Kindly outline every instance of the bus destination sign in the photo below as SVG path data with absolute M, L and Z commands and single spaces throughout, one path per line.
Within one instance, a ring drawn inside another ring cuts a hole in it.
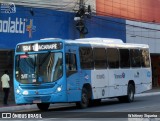
M 24 44 L 18 45 L 16 51 L 19 52 L 31 52 L 38 51 L 53 50 L 58 50 L 62 49 L 62 43 L 60 42 L 56 42 L 52 43 L 54 42 L 50 43 L 48 42 L 46 43 L 38 43 Z

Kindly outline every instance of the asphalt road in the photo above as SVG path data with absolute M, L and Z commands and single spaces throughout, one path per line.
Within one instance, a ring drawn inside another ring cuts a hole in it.
M 107 100 L 103 100 L 101 104 L 97 106 L 89 107 L 86 109 L 77 109 L 75 105 L 73 104 L 57 106 L 52 105 L 49 109 L 48 111 L 40 111 L 37 109 L 28 110 L 24 110 L 18 111 L 18 113 L 23 112 L 23 113 L 36 114 L 40 114 L 45 121 L 56 120 L 63 121 L 61 120 L 70 121 L 83 121 L 81 120 L 89 121 L 93 120 L 100 121 L 102 120 L 107 121 L 142 121 L 143 118 L 143 121 L 144 121 L 160 121 L 160 95 L 151 95 L 153 96 L 148 96 L 136 97 L 134 102 L 130 103 L 121 103 L 116 99 Z M 138 117 L 137 119 L 137 116 L 142 115 L 144 116 L 144 114 L 146 114 L 153 117 L 149 118 L 146 118 L 145 116 L 145 120 L 144 119 L 144 117 L 140 118 Z M 128 114 L 131 114 L 133 118 L 128 118 Z M 158 117 L 159 118 L 154 117 L 153 115 L 153 114 Z

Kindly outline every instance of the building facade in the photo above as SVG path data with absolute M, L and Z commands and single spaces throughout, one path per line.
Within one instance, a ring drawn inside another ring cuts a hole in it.
M 71 39 L 75 39 L 79 38 L 79 32 L 76 27 L 76 23 L 74 20 L 77 11 L 72 9 L 79 9 L 79 5 L 77 1 L 71 0 L 54 0 L 55 3 L 51 4 L 47 3 L 47 1 L 40 3 L 33 2 L 33 0 L 28 0 L 31 1 L 27 3 L 14 0 L 7 3 L 2 0 L 0 7 L 0 51 L 2 56 L 0 56 L 0 60 L 5 60 L 0 63 L 0 75 L 2 75 L 4 69 L 8 69 L 9 68 L 12 72 L 13 65 L 13 61 L 11 61 L 14 54 L 14 49 L 17 43 L 27 41 L 40 39 L 45 38 L 56 38 Z M 153 77 L 153 82 L 154 86 L 159 86 L 160 82 L 160 47 L 159 49 L 160 41 L 160 27 L 159 23 L 160 21 L 160 16 L 158 16 L 159 7 L 160 3 L 158 0 L 99 0 L 84 0 L 85 5 L 91 5 L 92 14 L 91 18 L 84 17 L 84 22 L 88 32 L 84 37 L 98 37 L 115 38 L 122 39 L 124 42 L 149 44 L 152 59 Z

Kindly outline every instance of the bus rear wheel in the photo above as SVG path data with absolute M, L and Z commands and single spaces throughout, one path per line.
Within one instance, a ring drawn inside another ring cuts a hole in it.
M 129 103 L 134 101 L 135 88 L 134 88 L 133 84 L 129 84 L 128 87 L 127 91 L 127 95 L 126 96 L 122 96 L 118 97 L 119 101 L 122 102 L 128 102 Z
M 134 100 L 135 89 L 133 85 L 134 84 L 130 84 L 129 83 L 128 88 L 126 99 L 127 102 L 133 102 Z
M 40 110 L 44 111 L 48 110 L 48 109 L 50 105 L 50 103 L 37 103 L 37 106 Z
M 81 99 L 81 101 L 76 103 L 76 106 L 79 108 L 84 109 L 82 108 L 87 108 L 89 104 L 88 92 L 87 91 L 84 87 L 82 90 Z

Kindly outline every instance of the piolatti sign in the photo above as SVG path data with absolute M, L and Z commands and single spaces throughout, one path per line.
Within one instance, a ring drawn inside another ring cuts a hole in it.
M 17 33 L 24 34 L 25 32 L 25 25 L 26 19 L 21 18 L 17 18 L 14 20 L 11 19 L 11 17 L 9 17 L 8 20 L 0 20 L 0 32 L 7 33 Z

